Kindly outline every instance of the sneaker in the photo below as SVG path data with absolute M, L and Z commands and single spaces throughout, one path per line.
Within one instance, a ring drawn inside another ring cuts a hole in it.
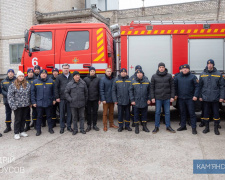
M 14 137 L 15 140 L 19 140 L 20 139 L 20 135 L 19 134 L 15 134 Z
M 28 137 L 28 134 L 25 132 L 23 132 L 19 134 L 21 135 L 19 136 L 24 137 Z

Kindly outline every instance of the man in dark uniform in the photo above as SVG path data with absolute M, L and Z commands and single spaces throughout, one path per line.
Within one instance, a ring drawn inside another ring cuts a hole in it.
M 9 86 L 13 83 L 16 78 L 14 75 L 15 74 L 13 69 L 9 69 L 7 72 L 7 77 L 3 80 L 1 82 L 2 96 L 3 94 L 3 101 L 5 106 L 6 120 L 5 119 L 6 126 L 6 130 L 5 128 L 4 133 L 9 133 L 7 132 L 11 131 L 11 125 L 12 121 L 11 117 L 12 111 L 8 103 L 7 96 Z
M 52 134 L 54 133 L 53 128 L 52 119 L 52 105 L 55 104 L 54 89 L 54 84 L 53 80 L 47 77 L 47 71 L 44 69 L 43 68 L 40 72 L 40 76 L 38 79 L 34 80 L 33 84 L 31 88 L 31 102 L 34 107 L 36 107 L 37 111 L 37 122 L 36 127 L 37 131 L 36 136 L 40 136 L 41 134 L 41 126 L 43 115 L 43 111 L 45 110 L 48 123 L 49 130 L 48 131 Z
M 135 68 L 135 73 L 130 77 L 130 81 L 136 80 L 135 79 L 136 77 L 136 73 L 138 69 L 142 70 L 142 67 L 140 65 L 136 65 Z M 132 127 L 135 127 L 134 118 L 134 107 L 132 104 L 132 109 L 130 114 L 132 122 Z M 140 120 L 141 116 L 141 114 L 139 118 Z
M 124 125 L 124 121 L 125 123 L 125 130 L 132 131 L 132 130 L 130 127 L 130 106 L 129 93 L 129 89 L 131 81 L 130 82 L 129 77 L 127 74 L 127 70 L 124 68 L 123 67 L 120 71 L 120 73 L 113 83 L 112 94 L 113 102 L 118 105 L 118 115 L 119 127 L 118 132 L 122 132 Z M 124 114 L 125 112 L 125 119 L 123 122 Z
M 195 106 L 194 101 L 198 101 L 197 100 L 199 93 L 199 87 L 198 80 L 196 76 L 190 73 L 190 67 L 188 64 L 184 64 L 183 67 L 182 72 L 178 75 L 176 77 L 174 81 L 175 87 L 175 99 L 179 98 L 178 99 L 179 103 L 179 108 L 181 116 L 181 127 L 176 130 L 179 131 L 187 130 L 186 126 L 187 112 L 190 116 L 191 123 L 192 129 L 192 134 L 197 134 L 196 127 L 196 123 Z
M 89 74 L 88 76 L 84 78 L 84 80 L 87 86 L 88 90 L 88 94 L 87 109 L 87 127 L 86 132 L 89 132 L 91 129 L 91 125 L 93 125 L 93 129 L 97 131 L 99 131 L 99 129 L 97 126 L 98 108 L 101 101 L 100 102 L 99 86 L 100 78 L 97 77 L 95 72 L 96 72 L 94 67 L 90 67 L 89 70 Z
M 41 70 L 39 65 L 35 65 L 37 66 L 34 66 L 34 78 L 37 79 L 40 73 L 40 69 Z
M 210 107 L 212 107 L 213 116 L 214 122 L 214 132 L 216 135 L 220 135 L 219 129 L 218 131 L 220 121 L 219 112 L 219 102 L 223 102 L 224 97 L 224 93 L 223 80 L 221 73 L 214 67 L 215 65 L 214 60 L 210 59 L 207 62 L 207 66 L 201 74 L 199 83 L 200 91 L 199 100 L 204 102 L 203 103 L 204 113 L 203 117 L 205 124 L 205 128 L 202 133 L 206 133 L 210 132 L 209 125 L 209 117 Z
M 54 106 L 53 104 L 52 118 L 53 126 L 54 127 L 56 127 L 57 117 L 57 112 L 56 114 L 57 110 L 58 108 L 59 110 L 59 104 L 57 101 Z M 51 79 L 53 80 L 54 84 L 56 79 L 59 74 L 59 70 L 56 68 L 55 67 L 52 71 L 52 74 Z
M 34 72 L 33 69 L 28 69 L 27 71 L 27 75 L 26 79 L 28 83 L 32 86 L 34 80 L 35 80 L 34 76 Z M 26 123 L 25 132 L 29 131 L 30 129 L 30 121 L 31 123 L 30 116 L 30 109 L 31 111 L 30 107 L 28 111 L 27 110 Z M 32 106 L 32 117 L 34 129 L 36 129 L 36 125 L 37 115 L 36 108 Z
M 131 103 L 134 107 L 134 114 L 135 132 L 137 134 L 139 134 L 139 116 L 141 111 L 141 119 L 143 127 L 143 131 L 148 132 L 149 132 L 149 129 L 147 127 L 147 115 L 148 105 L 151 103 L 150 99 L 150 83 L 148 79 L 146 78 L 144 78 L 144 73 L 143 71 L 138 69 L 136 73 L 136 78 L 132 81 L 130 86 L 129 93 Z

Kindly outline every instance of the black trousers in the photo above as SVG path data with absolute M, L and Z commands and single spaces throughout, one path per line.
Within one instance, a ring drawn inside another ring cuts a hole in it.
M 71 108 L 72 118 L 73 123 L 74 131 L 78 131 L 78 126 L 77 124 L 79 118 L 80 126 L 80 130 L 84 130 L 84 111 L 85 107 L 80 107 L 82 108 Z
M 58 108 L 59 110 L 59 103 L 55 103 L 57 104 L 53 105 L 52 116 L 53 124 L 55 124 L 56 123 L 57 113 L 56 114 L 57 110 Z
M 119 126 L 121 129 L 124 125 L 124 121 L 125 123 L 125 127 L 129 127 L 130 125 L 130 105 L 118 105 L 118 116 Z M 124 113 L 125 115 L 125 120 L 124 117 Z
M 52 106 L 48 106 L 50 107 L 39 107 L 35 108 L 37 109 L 37 120 L 36 127 L 37 131 L 41 131 L 41 125 L 43 117 L 43 113 L 45 112 L 46 114 L 46 118 L 48 123 L 48 127 L 51 128 L 53 127 L 52 120 Z
M 6 124 L 10 124 L 12 121 L 11 117 L 12 111 L 8 103 L 4 104 L 5 106 L 5 110 L 6 118 L 5 122 Z
M 219 102 L 208 102 L 204 101 L 203 103 L 204 109 L 204 114 L 202 119 L 205 119 L 203 120 L 208 121 L 209 119 L 210 109 L 212 110 L 213 116 L 213 120 L 214 120 L 219 123 L 220 122 L 219 109 Z
M 20 134 L 18 133 L 24 132 L 24 129 L 27 112 L 29 111 L 29 106 L 25 107 L 23 107 L 19 108 L 14 111 L 15 118 L 14 127 L 14 133 L 16 134 Z
M 98 99 L 97 101 L 88 101 L 87 104 L 87 123 L 88 125 L 92 125 L 92 123 L 94 127 L 97 123 L 98 107 L 99 107 L 98 103 Z

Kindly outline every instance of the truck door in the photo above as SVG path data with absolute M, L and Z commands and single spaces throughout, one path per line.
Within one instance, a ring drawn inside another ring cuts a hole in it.
M 206 65 L 207 60 L 212 59 L 215 61 L 215 66 L 217 69 L 218 70 L 222 72 L 225 68 L 224 67 L 225 55 L 224 50 L 225 52 L 225 44 L 224 39 L 189 39 L 189 62 L 191 69 L 191 71 L 193 71 L 198 74 L 202 72 L 205 68 L 207 64 Z
M 169 73 L 173 72 L 172 71 L 172 39 L 170 35 L 155 35 L 151 36 L 128 36 L 128 64 L 129 74 L 130 76 L 134 74 L 136 65 L 141 65 L 143 70 L 145 74 L 149 79 L 150 80 L 152 75 L 156 73 L 156 71 L 158 68 L 158 63 L 163 62 L 164 62 Z
M 61 51 L 61 53 L 60 64 L 59 64 L 54 67 L 58 67 L 60 69 L 62 68 L 62 64 L 67 63 L 70 65 L 71 72 L 72 71 L 78 71 L 81 73 L 89 73 L 88 69 L 91 65 L 91 55 L 92 51 L 91 44 L 91 39 L 92 33 L 91 35 L 92 30 L 88 29 L 68 29 L 66 33 L 66 37 L 65 38 L 63 47 Z
M 32 31 L 30 36 L 29 47 L 29 51 L 26 51 L 25 55 L 24 53 L 24 70 L 26 74 L 28 68 L 32 68 L 37 65 L 38 65 L 42 68 L 40 69 L 46 69 L 50 74 L 54 65 L 54 54 L 55 56 L 54 47 L 54 31 Z M 30 56 L 29 54 L 30 52 Z

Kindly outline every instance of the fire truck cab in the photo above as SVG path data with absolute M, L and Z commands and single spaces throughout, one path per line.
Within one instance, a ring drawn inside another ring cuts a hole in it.
M 105 73 L 105 68 L 110 67 L 114 69 L 113 39 L 110 31 L 106 25 L 102 23 L 71 23 L 69 24 L 48 24 L 38 25 L 32 26 L 25 36 L 25 46 L 21 62 L 19 69 L 26 74 L 27 73 L 27 69 L 32 68 L 36 65 L 39 65 L 42 69 L 46 69 L 50 75 L 53 68 L 58 68 L 60 73 L 62 72 L 62 64 L 67 63 L 70 65 L 71 72 L 78 71 L 82 74 L 89 74 L 88 68 L 93 65 L 96 69 L 96 73 L 101 74 Z

